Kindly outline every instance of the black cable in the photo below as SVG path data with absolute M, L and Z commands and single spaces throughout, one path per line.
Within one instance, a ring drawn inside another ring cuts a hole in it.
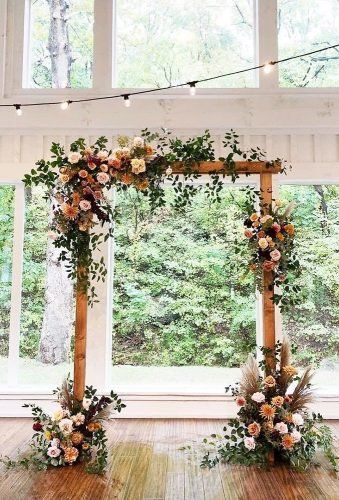
M 133 91 L 128 93 L 118 94 L 107 96 L 103 96 L 83 98 L 75 99 L 67 101 L 69 104 L 74 103 L 86 102 L 122 98 L 128 98 L 131 96 L 139 95 L 168 90 L 175 88 L 182 87 L 214 80 L 247 72 L 263 68 L 268 64 L 273 66 L 281 63 L 311 55 L 335 48 L 339 47 L 339 43 L 334 45 L 297 55 L 274 61 L 248 68 L 201 79 L 162 87 L 137 91 Z M 54 105 L 59 105 L 66 101 L 54 101 L 52 102 L 41 102 L 18 104 L 20 103 L 10 104 L 0 104 L 0 107 L 14 107 L 17 109 L 23 107 L 43 106 Z

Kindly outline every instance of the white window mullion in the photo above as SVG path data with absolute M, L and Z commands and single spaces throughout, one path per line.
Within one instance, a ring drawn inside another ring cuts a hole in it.
M 20 334 L 21 307 L 22 299 L 22 284 L 23 262 L 24 229 L 25 213 L 25 194 L 24 185 L 21 183 L 16 185 L 14 201 L 14 225 L 13 240 L 12 263 L 12 276 L 11 299 L 10 325 L 9 336 L 8 376 L 8 386 L 15 386 L 18 380 L 19 360 Z
M 94 0 L 94 36 L 93 59 L 93 88 L 103 90 L 112 88 L 113 49 L 113 0 Z
M 273 61 L 278 59 L 278 40 L 277 17 L 277 0 L 256 0 L 255 7 L 255 32 L 256 40 L 255 42 L 256 64 L 264 64 L 262 63 Z M 261 69 L 258 73 L 258 82 L 259 88 L 270 89 L 278 87 L 278 66 L 273 66 L 271 73 L 265 74 Z

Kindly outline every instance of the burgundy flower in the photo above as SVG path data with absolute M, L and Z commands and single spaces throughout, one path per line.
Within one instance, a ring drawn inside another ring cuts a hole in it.
M 38 421 L 34 422 L 34 423 L 32 427 L 34 431 L 40 432 L 43 428 L 42 424 Z

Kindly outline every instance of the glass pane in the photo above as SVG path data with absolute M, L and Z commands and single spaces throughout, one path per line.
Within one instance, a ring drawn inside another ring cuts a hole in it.
M 278 0 L 278 29 L 279 59 L 322 48 L 338 43 L 339 19 L 339 4 L 337 0 L 301 0 L 297 1 L 285 0 Z M 339 67 L 338 60 L 339 54 L 338 49 L 332 49 L 325 52 L 287 62 L 279 65 L 279 74 L 280 86 L 285 87 L 337 87 L 339 83 Z
M 339 393 L 339 236 L 338 222 L 339 218 L 339 186 L 327 185 L 311 185 L 309 186 L 287 186 L 281 187 L 281 198 L 287 201 L 295 201 L 294 217 L 298 230 L 297 234 L 298 242 L 297 247 L 303 271 L 300 281 L 301 289 L 296 306 L 290 308 L 283 316 L 283 330 L 299 348 L 295 356 L 299 365 L 304 366 L 314 364 L 319 367 L 315 381 L 319 391 L 329 393 Z
M 150 87 L 165 86 L 229 72 L 254 65 L 253 0 L 192 0 L 183 2 L 179 0 L 159 0 L 155 2 L 151 0 L 140 1 L 134 0 L 117 0 L 116 67 L 117 76 L 115 86 L 120 87 Z M 250 72 L 201 84 L 206 87 L 255 87 L 255 72 Z
M 82 87 L 87 88 L 92 86 L 93 42 L 94 0 L 53 0 L 49 1 L 43 0 L 31 0 L 29 42 L 29 64 L 26 86 L 30 88 L 62 88 L 69 87 L 78 88 Z
M 252 273 L 247 275 L 245 258 L 235 254 L 235 239 L 243 234 L 241 205 L 244 195 L 238 188 L 224 189 L 221 204 L 211 204 L 204 195 L 197 196 L 191 208 L 182 213 L 175 211 L 168 206 L 151 215 L 143 196 L 134 192 L 123 195 L 118 200 L 121 216 L 115 232 L 115 263 L 113 297 L 113 379 L 120 391 L 134 391 L 224 393 L 224 386 L 236 379 L 239 366 L 255 346 L 256 331 L 255 312 L 256 306 Z M 167 197 L 169 202 L 173 194 L 172 188 L 167 188 Z
M 40 188 L 26 189 L 26 201 L 22 301 L 19 384 L 32 385 L 54 386 L 60 383 L 62 379 L 71 370 L 70 359 L 70 348 L 74 322 L 73 309 L 73 290 L 63 266 L 57 259 L 59 251 L 55 248 L 48 236 L 48 224 L 49 204 L 44 198 L 43 192 Z
M 0 384 L 7 384 L 7 378 L 8 358 L 9 344 L 10 312 L 11 302 L 12 266 L 12 256 L 14 221 L 14 187 L 1 185 L 0 188 Z

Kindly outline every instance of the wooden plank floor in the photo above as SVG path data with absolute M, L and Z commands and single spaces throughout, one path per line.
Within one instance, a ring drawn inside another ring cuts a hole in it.
M 311 500 L 339 500 L 339 488 L 336 475 L 325 466 L 315 467 L 306 473 L 296 473 L 279 466 L 269 471 L 222 465 L 211 471 L 200 469 L 197 455 L 185 456 L 180 447 L 194 441 L 201 442 L 201 438 L 214 432 L 222 430 L 223 422 L 219 420 L 120 420 L 110 423 L 109 430 L 110 456 L 110 466 L 106 475 L 101 477 L 85 474 L 79 466 L 75 466 L 43 472 L 37 472 L 22 470 L 6 470 L 0 465 L 0 500 L 28 500 L 32 499 L 47 500 L 89 499 L 150 500 L 164 499 L 169 500 L 258 500 L 286 499 Z M 18 448 L 24 449 L 25 445 L 31 434 L 31 421 L 27 419 L 0 419 L 0 452 L 14 457 Z M 331 424 L 339 436 L 339 424 L 332 421 Z

